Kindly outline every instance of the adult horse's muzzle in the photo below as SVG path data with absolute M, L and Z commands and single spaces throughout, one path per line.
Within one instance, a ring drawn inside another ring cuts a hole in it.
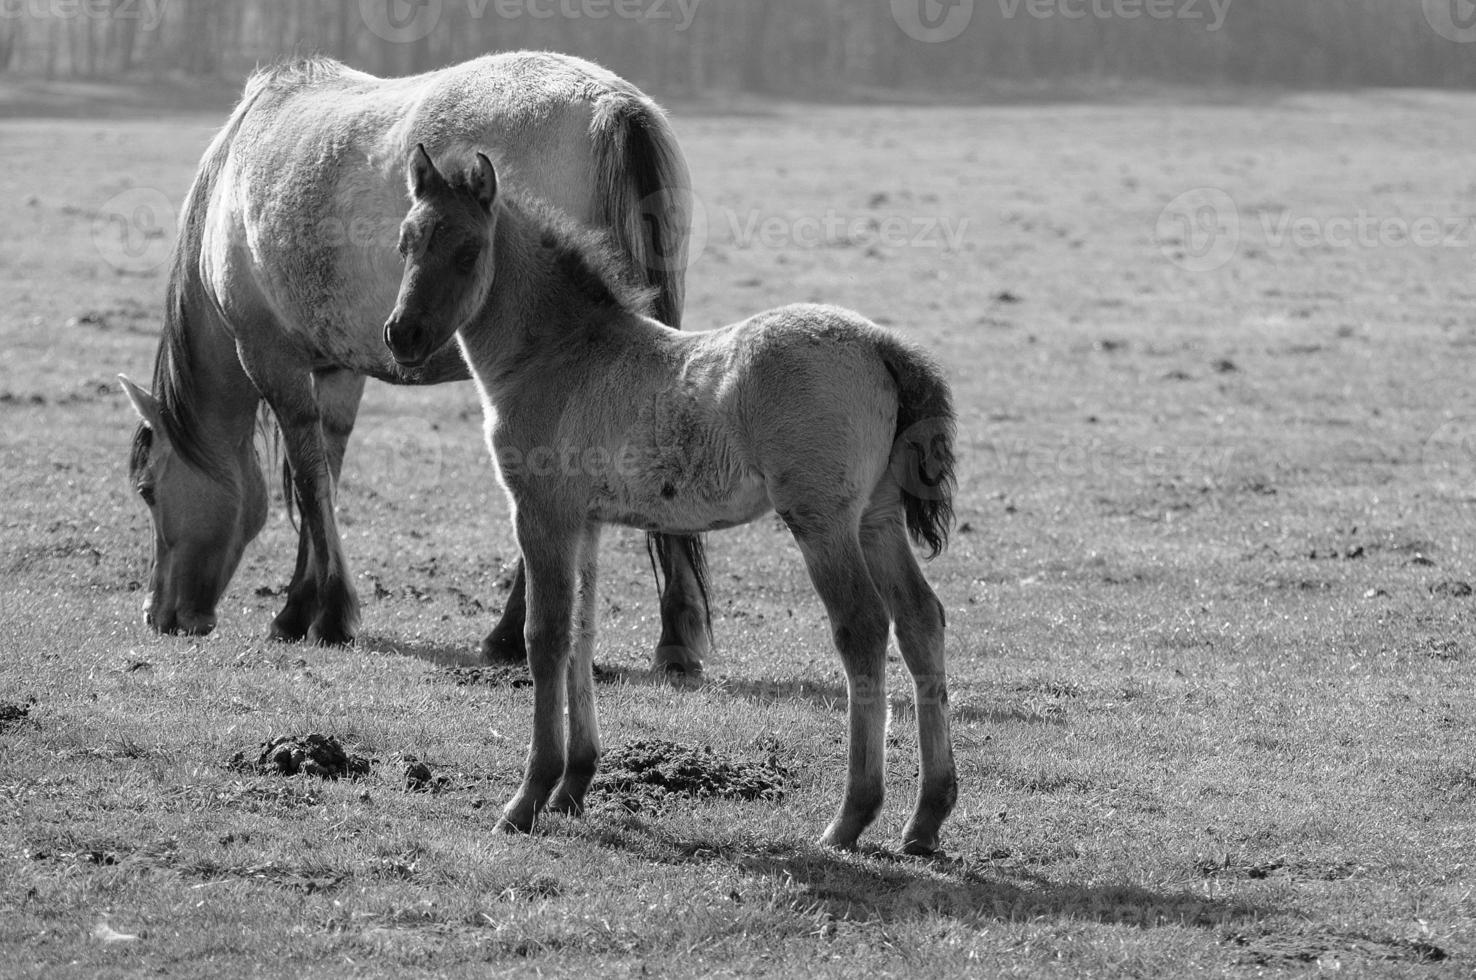
M 414 368 L 422 366 L 434 352 L 434 347 L 430 333 L 416 322 L 407 319 L 397 312 L 386 322 L 384 330 L 384 342 L 397 363 L 403 367 Z

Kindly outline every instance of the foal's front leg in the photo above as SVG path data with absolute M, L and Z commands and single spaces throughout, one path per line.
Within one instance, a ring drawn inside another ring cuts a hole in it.
M 597 580 L 600 527 L 596 522 L 586 526 L 580 545 L 577 618 L 573 640 L 573 654 L 568 666 L 569 740 L 564 771 L 549 803 L 549 810 L 575 814 L 583 812 L 585 797 L 596 773 L 601 750 L 593 676 L 593 656 L 598 624 L 598 601 Z
M 516 531 L 526 564 L 527 592 L 526 646 L 534 687 L 533 729 L 523 783 L 504 811 L 499 830 L 529 832 L 565 768 L 565 713 L 580 522 L 550 528 L 549 522 L 526 516 L 520 506 Z

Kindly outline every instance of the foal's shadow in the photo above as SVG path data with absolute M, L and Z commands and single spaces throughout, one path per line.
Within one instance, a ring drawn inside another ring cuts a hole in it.
M 847 709 L 847 689 L 843 683 L 831 681 L 761 679 L 751 680 L 730 678 L 715 682 L 712 688 L 766 707 L 785 701 L 802 701 L 826 711 L 843 712 Z M 1054 715 L 1003 704 L 981 704 L 972 700 L 960 701 L 952 699 L 951 717 L 956 722 L 974 722 L 998 724 L 1033 724 L 1059 726 L 1066 725 L 1065 715 Z M 889 705 L 894 717 L 911 717 L 914 711 L 911 685 L 893 685 L 889 691 Z
M 873 860 L 862 860 L 813 845 L 759 845 L 755 851 L 708 842 L 700 843 L 668 839 L 648 826 L 638 823 L 595 835 L 602 845 L 621 849 L 658 864 L 725 863 L 752 876 L 798 883 L 808 900 L 834 918 L 862 922 L 903 922 L 934 914 L 972 925 L 1046 920 L 1090 922 L 1147 929 L 1170 926 L 1212 929 L 1268 916 L 1270 910 L 1244 903 L 1216 900 L 1195 892 L 1155 890 L 1134 885 L 1086 885 L 1051 882 L 1007 860 L 976 861 L 908 858 L 881 849 L 862 852 Z
M 372 634 L 366 635 L 361 634 L 356 641 L 356 647 L 369 654 L 407 657 L 420 660 L 439 667 L 474 667 L 483 666 L 480 654 L 475 643 L 448 644 L 422 639 L 413 639 Z
M 492 672 L 501 672 L 509 675 L 528 672 L 526 666 L 519 664 L 489 665 L 483 661 L 476 644 L 448 644 L 426 640 L 370 634 L 360 636 L 356 642 L 358 648 L 369 654 L 414 658 L 440 668 L 461 670 L 487 668 Z M 701 686 L 701 681 L 647 669 L 633 669 L 595 663 L 594 676 L 597 685 L 629 684 L 639 686 L 658 686 L 681 689 Z

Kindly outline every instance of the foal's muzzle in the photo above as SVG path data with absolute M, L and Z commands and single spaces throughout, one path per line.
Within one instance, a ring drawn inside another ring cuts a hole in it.
M 412 368 L 422 366 L 434 352 L 428 330 L 413 322 L 407 322 L 399 317 L 393 315 L 384 327 L 384 341 L 396 362 L 403 367 Z

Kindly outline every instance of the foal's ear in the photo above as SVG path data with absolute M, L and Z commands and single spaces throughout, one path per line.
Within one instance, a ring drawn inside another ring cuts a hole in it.
M 120 374 L 118 376 L 124 392 L 142 422 L 157 433 L 164 431 L 159 404 L 154 395 L 134 383 L 124 375 Z
M 410 193 L 417 199 L 424 197 L 433 189 L 443 182 L 442 176 L 436 168 L 424 145 L 420 142 L 411 153 L 407 166 L 407 182 Z
M 490 214 L 497 195 L 498 179 L 494 165 L 485 154 L 478 152 L 470 177 L 470 188 L 485 212 Z

